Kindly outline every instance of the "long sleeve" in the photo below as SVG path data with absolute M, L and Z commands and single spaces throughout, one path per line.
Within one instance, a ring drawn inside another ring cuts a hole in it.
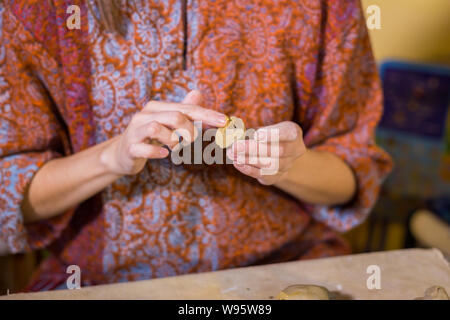
M 0 239 L 7 245 L 10 252 L 15 253 L 43 247 L 51 243 L 61 232 L 68 223 L 71 214 L 64 214 L 52 219 L 31 224 L 24 224 L 21 208 L 23 198 L 34 175 L 47 161 L 62 156 L 64 149 L 61 138 L 63 134 L 62 126 L 52 108 L 54 104 L 48 93 L 26 60 L 26 55 L 18 44 L 17 40 L 29 39 L 30 35 L 20 34 L 19 28 L 10 25 L 18 22 L 12 17 L 6 15 L 12 14 L 0 6 Z M 10 30 L 16 30 L 15 34 Z
M 345 206 L 334 206 L 312 205 L 308 207 L 313 217 L 340 231 L 346 231 L 363 222 L 370 212 L 376 201 L 381 184 L 391 169 L 392 163 L 388 155 L 376 145 L 374 137 L 376 127 L 382 112 L 382 92 L 375 62 L 372 53 L 364 16 L 359 1 L 329 1 L 324 2 L 320 16 L 320 34 L 315 34 L 320 41 L 315 42 L 317 47 L 312 46 L 304 50 L 319 52 L 316 66 L 306 59 L 307 54 L 300 55 L 296 62 L 296 88 L 301 107 L 297 115 L 298 122 L 304 127 L 306 145 L 312 149 L 330 152 L 340 157 L 351 167 L 357 180 L 357 190 L 355 198 Z M 300 48 L 302 43 L 298 42 L 293 48 Z

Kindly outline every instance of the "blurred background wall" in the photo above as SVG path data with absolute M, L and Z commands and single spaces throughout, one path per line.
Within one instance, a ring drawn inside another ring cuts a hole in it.
M 375 57 L 379 62 L 388 58 L 400 59 L 404 59 L 412 61 L 450 64 L 450 0 L 362 0 L 364 11 L 371 5 L 378 5 L 381 10 L 381 30 L 370 30 Z

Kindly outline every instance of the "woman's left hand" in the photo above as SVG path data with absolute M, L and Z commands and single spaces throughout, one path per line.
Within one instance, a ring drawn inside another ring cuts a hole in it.
M 228 156 L 233 162 L 235 168 L 244 174 L 252 177 L 258 180 L 261 184 L 268 185 L 272 185 L 278 182 L 289 170 L 297 159 L 303 155 L 307 150 L 303 140 L 303 132 L 299 125 L 290 121 L 286 121 L 273 125 L 260 128 L 256 131 L 253 139 L 247 140 L 237 140 L 227 151 Z

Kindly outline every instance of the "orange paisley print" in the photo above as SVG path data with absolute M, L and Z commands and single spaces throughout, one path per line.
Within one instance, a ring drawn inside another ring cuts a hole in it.
M 374 131 L 382 111 L 382 98 L 379 79 L 359 1 L 279 0 L 187 0 L 185 10 L 181 0 L 142 1 L 136 0 L 119 1 L 126 21 L 126 35 L 106 34 L 99 26 L 95 2 L 91 0 L 16 0 L 0 4 L 0 237 L 14 253 L 48 247 L 53 255 L 41 265 L 29 290 L 51 289 L 66 281 L 65 267 L 74 263 L 81 267 L 84 285 L 153 278 L 272 262 L 322 257 L 348 253 L 348 247 L 335 231 L 346 231 L 365 220 L 376 200 L 381 183 L 391 169 L 390 158 L 374 143 Z M 191 89 L 199 89 L 205 97 L 205 107 L 243 118 L 247 127 L 259 127 L 288 120 L 297 122 L 303 129 L 306 144 L 310 148 L 334 153 L 351 166 L 358 180 L 358 191 L 353 201 L 345 206 L 322 206 L 303 203 L 272 187 L 263 186 L 241 174 L 229 165 L 175 165 L 169 160 L 151 160 L 140 174 L 121 178 L 94 197 L 58 217 L 24 225 L 20 207 L 24 193 L 35 172 L 49 160 L 74 153 L 111 138 L 122 132 L 132 117 L 149 100 L 181 101 Z M 66 8 L 73 3 L 81 7 L 81 30 L 70 30 L 65 27 Z

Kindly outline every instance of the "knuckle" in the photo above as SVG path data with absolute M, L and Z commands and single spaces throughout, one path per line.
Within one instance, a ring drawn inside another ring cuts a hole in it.
M 185 119 L 183 114 L 181 112 L 177 111 L 173 112 L 173 122 L 176 126 L 180 126 L 184 123 Z
M 289 123 L 288 127 L 287 125 L 288 133 L 288 139 L 292 140 L 296 140 L 298 137 L 299 136 L 298 127 L 295 123 Z
M 294 133 L 297 134 L 298 130 L 298 126 L 294 123 L 292 122 L 288 122 L 288 129 Z
M 133 158 L 135 155 L 135 148 L 133 144 L 130 144 L 126 149 L 128 154 L 132 156 Z
M 178 147 L 179 141 L 174 141 L 173 139 L 167 144 L 170 149 L 174 149 L 177 145 Z
M 186 112 L 191 113 L 199 113 L 203 111 L 204 111 L 204 109 L 198 106 L 194 105 L 186 105 L 185 108 L 186 108 Z
M 302 134 L 302 130 L 300 126 L 295 123 L 292 124 L 295 129 L 294 129 L 297 135 L 297 137 L 301 136 Z
M 159 128 L 159 124 L 156 122 L 153 121 L 149 123 L 147 127 L 147 134 L 152 135 L 156 134 Z

